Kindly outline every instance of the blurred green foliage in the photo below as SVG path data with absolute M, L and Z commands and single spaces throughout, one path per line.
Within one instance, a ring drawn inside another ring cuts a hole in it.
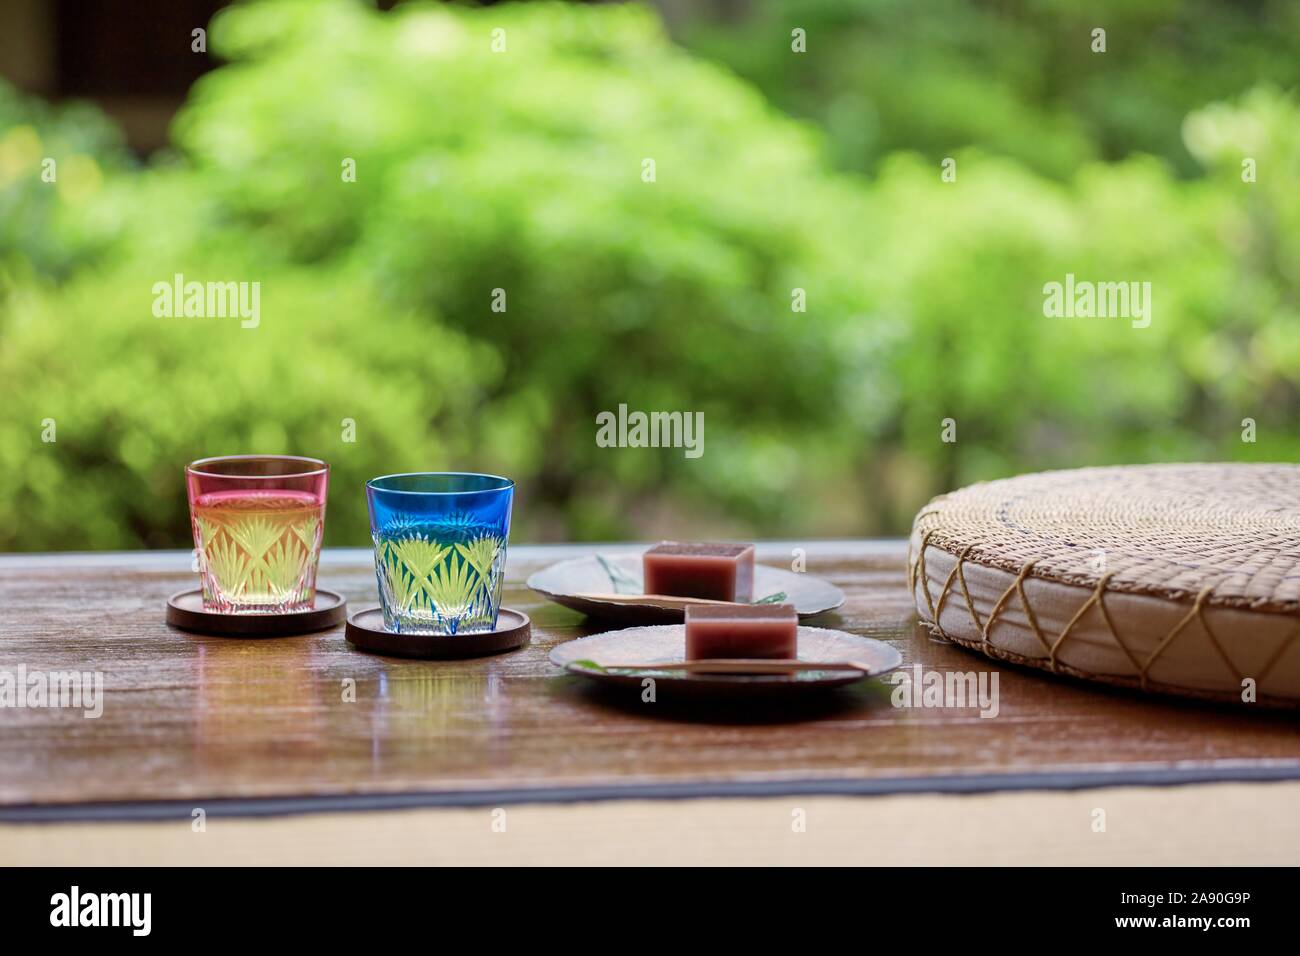
M 0 79 L 0 267 L 24 277 L 35 274 L 54 279 L 66 277 L 92 257 L 110 239 L 82 216 L 83 203 L 100 190 L 105 176 L 119 174 L 130 165 L 118 131 L 102 113 L 85 103 L 56 109 L 40 101 L 20 96 Z M 53 158 L 54 166 L 45 165 Z
M 401 470 L 485 469 L 517 478 L 516 540 L 713 535 L 791 537 L 900 533 L 929 495 L 969 481 L 1040 468 L 1139 460 L 1295 457 L 1300 406 L 1300 108 L 1277 87 L 1241 92 L 1257 61 L 1286 81 L 1269 5 L 1239 15 L 1218 4 L 1201 24 L 1159 4 L 1107 8 L 1108 23 L 1139 23 L 1149 40 L 1165 15 L 1197 37 L 1147 61 L 1110 28 L 1112 75 L 1060 61 L 1065 35 L 1086 47 L 1088 28 L 1046 3 L 1014 4 L 989 25 L 986 5 L 947 4 L 921 28 L 892 3 L 766 7 L 723 47 L 687 23 L 686 40 L 755 80 L 766 92 L 667 39 L 656 16 L 641 7 L 505 6 L 473 11 L 414 3 L 385 15 L 348 1 L 274 0 L 226 9 L 211 23 L 211 47 L 230 62 L 199 81 L 173 128 L 174 151 L 138 169 L 123 154 L 111 127 L 82 107 L 58 110 L 0 95 L 0 550 L 187 546 L 182 466 L 194 457 L 255 451 L 321 455 L 333 465 L 327 544 L 365 543 L 364 479 Z M 705 412 L 704 457 L 688 460 L 679 449 L 598 449 L 595 414 L 618 407 Z M 1135 330 L 1126 319 L 1045 319 L 1042 286 L 1071 272 L 1083 280 L 1152 282 L 1152 326 Z M 151 288 L 180 272 L 188 280 L 261 282 L 261 325 L 243 330 L 237 318 L 155 318 Z M 812 105 L 830 86 L 875 114 L 907 117 L 858 153 L 836 116 Z M 790 53 L 789 28 L 809 28 L 809 54 Z M 957 182 L 940 180 L 940 154 L 957 158 Z M 41 182 L 41 159 L 59 159 L 57 184 Z M 1259 442 L 1241 443 L 1244 417 L 1258 420 Z M 957 443 L 939 441 L 942 419 L 956 419 Z M 1231 40 L 1232 64 L 1205 58 Z M 1257 162 L 1258 182 L 1242 182 L 1245 157 Z M 772 100 L 825 126 L 785 118 Z M 793 289 L 805 290 L 807 312 L 791 311 Z M 493 30 L 504 29 L 506 52 L 492 52 Z M 1159 105 L 1126 127 L 1122 113 Z
M 1201 168 L 1179 134 L 1184 115 L 1210 102 L 1235 97 L 1262 83 L 1293 89 L 1300 83 L 1300 5 L 1290 0 L 940 0 L 751 0 L 742 4 L 701 2 L 679 31 L 688 47 L 732 67 L 790 113 L 814 120 L 828 133 L 829 152 L 842 167 L 871 172 L 897 149 L 919 151 L 936 161 L 969 146 L 1016 159 L 1034 171 L 1063 180 L 1094 159 L 1118 160 L 1137 152 L 1160 156 L 1183 175 L 1199 175 Z M 807 53 L 791 55 L 791 32 L 804 30 Z M 1095 29 L 1104 29 L 1105 52 L 1093 52 Z M 714 15 L 739 7 L 744 17 Z

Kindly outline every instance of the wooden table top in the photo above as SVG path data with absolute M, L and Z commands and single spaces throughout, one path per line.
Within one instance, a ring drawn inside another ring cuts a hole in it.
M 533 642 L 522 650 L 484 659 L 433 663 L 372 656 L 350 649 L 341 629 L 273 640 L 206 637 L 170 629 L 163 621 L 166 596 L 196 583 L 188 554 L 0 555 L 0 672 L 97 670 L 105 674 L 104 710 L 97 720 L 70 709 L 0 707 L 0 820 L 125 818 L 188 815 L 192 806 L 239 814 L 622 797 L 877 793 L 1300 778 L 1300 739 L 1295 714 L 1241 710 L 1134 694 L 1010 667 L 934 639 L 916 624 L 906 585 L 903 541 L 806 543 L 808 573 L 824 576 L 846 591 L 846 604 L 810 623 L 874 636 L 900 648 L 906 669 L 999 672 L 999 716 L 984 720 L 975 709 L 892 707 L 893 685 L 870 679 L 801 705 L 774 709 L 651 704 L 610 694 L 549 664 L 547 653 L 558 643 L 603 629 L 574 612 L 545 602 L 522 585 L 529 572 L 595 547 L 512 547 L 505 603 L 533 617 Z M 324 554 L 319 584 L 345 594 L 353 610 L 376 602 L 370 552 L 348 549 Z M 792 546 L 766 543 L 757 552 L 762 563 L 788 566 Z M 636 548 L 601 545 L 601 553 L 616 554 Z M 344 700 L 348 680 L 355 681 L 355 702 Z

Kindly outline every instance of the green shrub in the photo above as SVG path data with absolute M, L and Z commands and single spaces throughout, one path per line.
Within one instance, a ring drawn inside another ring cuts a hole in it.
M 185 531 L 179 471 L 186 458 L 245 450 L 321 454 L 335 465 L 329 541 L 364 541 L 363 478 L 402 469 L 485 468 L 520 479 L 519 536 L 621 535 L 640 529 L 653 508 L 675 509 L 726 530 L 776 511 L 806 517 L 808 504 L 788 497 L 801 460 L 843 460 L 817 433 L 842 415 L 849 360 L 826 345 L 835 328 L 863 309 L 856 189 L 825 174 L 810 132 L 778 116 L 747 86 L 675 49 L 646 10 L 535 5 L 470 12 L 416 4 L 385 16 L 350 3 L 283 2 L 231 8 L 212 22 L 212 47 L 236 62 L 202 79 L 174 127 L 181 161 L 107 183 L 89 215 L 113 220 L 119 237 L 112 258 L 56 291 L 31 292 L 11 304 L 3 369 L 20 398 L 0 443 L 7 458 L 3 547 L 182 543 Z M 262 281 L 262 326 L 245 331 L 234 320 L 154 319 L 149 290 L 178 272 L 188 279 Z M 596 414 L 619 407 L 704 411 L 706 459 L 689 461 L 681 451 L 596 448 Z M 33 446 L 45 417 L 60 423 L 57 445 Z M 791 312 L 792 288 L 815 289 L 808 314 Z M 340 444 L 341 418 L 356 419 L 357 443 Z M 508 53 L 491 52 L 491 30 L 505 28 Z M 492 311 L 494 289 L 506 290 L 506 312 Z M 356 183 L 340 176 L 344 160 L 356 160 Z M 655 182 L 643 181 L 644 159 L 656 161 Z M 96 489 L 85 497 L 62 494 L 77 483 Z
M 119 173 L 129 162 L 116 128 L 96 108 L 86 104 L 73 104 L 56 109 L 34 99 L 22 97 L 0 79 L 0 278 L 7 274 L 63 278 L 93 257 L 107 238 L 97 230 L 98 221 L 84 217 L 85 202 L 99 190 L 105 176 Z
M 872 172 L 896 149 L 918 150 L 935 162 L 969 146 L 1015 159 L 1036 171 L 1063 181 L 1088 162 L 1145 153 L 1160 156 L 1184 176 L 1201 171 L 1179 134 L 1184 115 L 1210 101 L 1234 98 L 1265 81 L 1289 88 L 1300 85 L 1300 6 L 1278 0 L 1247 4 L 1230 0 L 1097 0 L 1085 5 L 1042 0 L 757 0 L 740 16 L 718 21 L 706 15 L 712 4 L 690 5 L 678 32 L 690 48 L 730 66 L 790 113 L 816 120 L 828 133 L 833 157 L 841 167 Z M 791 30 L 805 30 L 807 53 L 791 53 Z M 1105 29 L 1106 52 L 1093 52 L 1093 29 Z
M 1234 104 L 1219 104 L 1193 114 L 1186 121 L 1189 149 L 1207 164 L 1207 177 L 1184 182 L 1151 157 L 1085 166 L 1066 187 L 1042 180 L 1010 161 L 975 153 L 958 154 L 958 182 L 941 185 L 931 162 L 898 154 L 885 165 L 872 191 L 888 241 L 873 264 L 873 287 L 892 328 L 891 388 L 896 396 L 896 431 L 873 458 L 881 482 L 896 474 L 890 510 L 880 516 L 880 525 L 899 529 L 930 495 L 970 482 L 1027 470 L 1151 460 L 1239 459 L 1291 460 L 1300 455 L 1300 209 L 1294 201 L 1293 171 L 1300 171 L 1300 112 L 1292 100 L 1263 89 Z M 1043 313 L 1045 283 L 1063 280 L 1068 272 L 1082 280 L 1151 282 L 1152 312 L 1150 327 L 1137 329 L 1125 318 L 1047 318 Z M 949 416 L 957 421 L 957 443 L 939 442 L 939 421 Z M 1256 182 L 1243 182 L 1241 162 L 1253 156 L 1260 172 Z M 1256 442 L 1242 442 L 1244 418 L 1256 421 Z

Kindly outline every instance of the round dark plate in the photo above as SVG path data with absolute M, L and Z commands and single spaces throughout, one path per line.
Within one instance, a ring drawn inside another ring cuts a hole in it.
M 346 600 L 338 593 L 318 588 L 316 592 L 316 607 L 310 610 L 269 614 L 235 614 L 206 611 L 203 607 L 201 589 L 182 591 L 171 596 L 167 601 L 166 622 L 180 629 L 204 634 L 248 638 L 287 636 L 326 630 L 344 621 L 347 615 Z
M 356 648 L 373 653 L 394 656 L 433 659 L 454 659 L 486 656 L 526 646 L 531 640 L 531 622 L 527 615 L 519 611 L 503 607 L 499 611 L 497 627 L 492 631 L 442 635 L 394 633 L 385 630 L 381 608 L 377 606 L 356 611 L 347 621 L 344 637 Z
M 641 687 L 644 680 L 652 677 L 659 689 L 710 697 L 792 697 L 833 688 L 892 671 L 903 662 L 898 650 L 885 642 L 841 631 L 803 626 L 798 627 L 798 657 L 800 661 L 823 662 L 853 662 L 863 664 L 866 672 L 818 671 L 763 675 L 704 674 L 654 670 L 653 666 L 633 671 L 605 670 L 619 665 L 683 661 L 685 652 L 685 625 L 658 625 L 611 631 L 570 641 L 553 648 L 549 655 L 551 662 L 574 674 L 607 684 Z
M 557 563 L 534 573 L 527 579 L 527 586 L 554 602 L 594 617 L 625 624 L 679 623 L 684 621 L 684 605 L 673 601 L 654 603 L 618 601 L 616 596 L 594 598 L 587 595 L 615 592 L 617 588 L 601 559 L 592 555 Z M 754 598 L 761 599 L 779 592 L 787 595 L 781 603 L 792 604 L 801 619 L 835 609 L 844 603 L 844 593 L 826 580 L 804 573 L 756 564 L 754 571 Z M 640 553 L 604 558 L 629 582 L 640 582 L 642 575 L 642 561 Z

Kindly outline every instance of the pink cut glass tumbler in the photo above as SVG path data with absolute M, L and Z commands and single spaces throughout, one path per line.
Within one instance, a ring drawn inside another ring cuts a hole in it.
M 327 464 L 317 459 L 286 456 L 230 456 L 197 460 L 186 467 L 187 491 L 205 610 L 233 614 L 267 614 L 307 610 L 314 607 L 316 577 L 322 540 L 329 469 Z

